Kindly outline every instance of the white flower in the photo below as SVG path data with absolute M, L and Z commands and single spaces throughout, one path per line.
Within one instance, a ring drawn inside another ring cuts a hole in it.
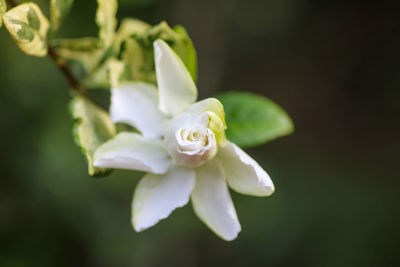
M 121 132 L 113 139 L 100 146 L 94 156 L 94 165 L 98 167 L 138 170 L 148 172 L 140 181 L 135 191 L 132 206 L 132 221 L 135 231 L 141 231 L 147 229 L 168 216 L 174 209 L 186 205 L 191 199 L 195 213 L 208 227 L 224 240 L 232 240 L 236 238 L 241 229 L 227 186 L 240 193 L 255 196 L 270 196 L 275 190 L 269 175 L 250 157 L 236 145 L 226 140 L 224 132 L 226 128 L 223 106 L 216 98 L 210 98 L 196 103 L 197 89 L 189 73 L 180 59 L 166 43 L 158 39 L 154 42 L 155 56 L 155 65 L 158 85 L 158 89 L 152 85 L 140 82 L 127 83 L 112 89 L 110 113 L 114 122 L 124 122 L 137 128 L 141 133 Z

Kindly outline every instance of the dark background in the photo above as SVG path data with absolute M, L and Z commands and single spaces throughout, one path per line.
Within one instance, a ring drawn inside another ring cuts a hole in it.
M 186 27 L 198 51 L 200 99 L 228 90 L 246 91 L 263 94 L 280 104 L 292 117 L 296 127 L 295 134 L 247 151 L 270 173 L 276 187 L 276 193 L 267 199 L 232 194 L 243 230 L 236 241 L 226 242 L 218 238 L 196 218 L 190 205 L 176 211 L 166 220 L 138 235 L 130 226 L 130 205 L 132 193 L 141 174 L 128 171 L 115 171 L 109 178 L 95 179 L 87 176 L 85 160 L 73 142 L 71 131 L 72 122 L 67 112 L 69 97 L 67 83 L 49 59 L 26 56 L 15 46 L 3 27 L 0 34 L 0 266 L 122 266 L 397 266 L 400 245 L 399 181 L 400 49 L 400 4 L 395 1 L 242 0 L 173 0 L 120 0 L 119 18 L 133 16 L 155 24 L 165 19 L 170 25 L 181 24 Z M 71 14 L 62 27 L 59 36 L 74 37 L 97 34 L 94 21 L 95 1 L 77 1 Z M 37 1 L 47 14 L 48 1 Z

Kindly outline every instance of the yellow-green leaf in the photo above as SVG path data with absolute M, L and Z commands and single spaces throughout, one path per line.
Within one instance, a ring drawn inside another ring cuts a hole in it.
M 9 10 L 9 11 L 4 14 L 3 19 L 6 27 L 21 50 L 27 54 L 42 57 L 47 55 L 47 34 L 49 27 L 49 23 L 47 18 L 43 14 L 39 7 L 35 3 L 27 2 Z
M 110 89 L 110 87 L 117 87 L 124 75 L 127 71 L 127 67 L 126 63 L 117 59 L 112 57 L 106 60 L 96 71 L 92 73 L 84 80 L 84 84 L 86 88 Z
M 2 25 L 2 18 L 7 9 L 7 6 L 5 0 L 0 0 L 0 28 Z
M 72 6 L 74 0 L 51 0 L 50 5 L 50 16 L 52 32 L 54 33 L 57 31 L 66 15 L 68 14 Z
M 101 42 L 97 38 L 87 37 L 76 39 L 64 39 L 52 40 L 52 44 L 55 48 L 59 56 L 64 59 L 76 61 L 82 64 L 83 67 L 87 73 L 91 72 L 98 64 L 103 54 L 103 50 L 101 47 Z
M 173 28 L 175 32 L 179 34 L 181 38 L 184 49 L 182 46 L 180 49 L 176 49 L 177 54 L 179 50 L 180 56 L 183 60 L 185 65 L 189 71 L 194 81 L 198 80 L 197 79 L 197 54 L 193 44 L 186 30 L 183 26 L 179 25 L 178 25 Z
M 117 22 L 116 16 L 117 10 L 118 5 L 116 0 L 97 0 L 98 6 L 96 14 L 96 21 L 99 27 L 99 38 L 103 41 L 105 48 L 111 45 L 114 39 Z
M 122 42 L 134 34 L 138 34 L 143 33 L 143 32 L 151 27 L 151 25 L 147 23 L 140 20 L 131 18 L 127 18 L 122 20 L 120 27 L 119 27 L 115 37 L 114 46 L 114 50 L 116 54 L 118 54 L 120 50 Z
M 108 65 L 106 64 L 101 64 L 103 65 L 99 66 L 88 73 L 82 82 L 85 88 L 92 89 L 92 88 L 99 89 L 110 89 L 109 72 Z
M 137 40 L 130 38 L 125 41 L 125 46 L 123 52 L 121 53 L 122 59 L 126 62 L 130 69 L 131 75 L 134 80 L 139 80 L 155 84 L 156 82 L 156 77 L 154 63 L 154 53 L 152 47 L 145 47 L 141 46 Z
M 114 88 L 119 87 L 119 84 L 122 76 L 126 67 L 126 65 L 125 63 L 114 58 L 111 58 L 107 63 L 109 70 L 109 77 L 111 87 Z
M 182 60 L 194 80 L 196 80 L 197 70 L 196 53 L 190 39 L 183 27 L 177 26 L 174 30 L 170 28 L 166 22 L 161 22 L 161 23 L 152 27 L 148 28 L 141 32 L 134 33 L 127 38 L 124 43 L 124 48 L 121 54 L 124 61 L 128 64 L 131 71 L 131 76 L 136 80 L 140 80 L 152 83 L 156 83 L 154 62 L 154 56 L 153 43 L 158 39 L 164 40 Z
M 108 169 L 98 168 L 93 166 L 93 156 L 96 149 L 102 144 L 111 138 L 116 134 L 116 128 L 108 113 L 98 107 L 84 98 L 76 95 L 71 101 L 70 106 L 70 111 L 75 122 L 73 130 L 74 138 L 77 145 L 81 147 L 82 153 L 86 156 L 88 163 L 88 173 L 92 176 L 100 176 L 108 173 Z

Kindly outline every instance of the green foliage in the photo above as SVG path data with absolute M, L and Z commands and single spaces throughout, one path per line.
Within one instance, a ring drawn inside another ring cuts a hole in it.
M 105 31 L 100 28 L 99 38 L 88 37 L 79 39 L 69 39 L 53 40 L 52 45 L 56 48 L 59 55 L 65 59 L 81 65 L 85 72 L 82 82 L 88 88 L 101 88 L 108 89 L 122 80 L 139 80 L 156 84 L 154 61 L 154 53 L 153 42 L 160 38 L 169 43 L 174 50 L 183 61 L 195 81 L 197 74 L 197 59 L 195 50 L 191 41 L 185 30 L 182 26 L 176 26 L 173 30 L 164 22 L 153 27 L 142 21 L 135 19 L 124 19 L 121 24 L 117 32 L 107 39 Z M 98 18 L 106 16 L 100 16 L 102 7 L 99 5 L 97 21 L 104 21 Z
M 161 39 L 168 43 L 182 60 L 189 71 L 193 79 L 196 81 L 197 77 L 197 62 L 196 53 L 191 41 L 186 32 L 182 26 L 178 26 L 174 29 L 171 29 L 166 22 L 162 22 L 159 24 L 148 28 L 142 32 L 136 33 L 127 38 L 123 44 L 121 52 L 122 60 L 126 61 L 130 69 L 132 78 L 136 80 L 140 80 L 151 83 L 156 83 L 156 80 L 154 64 L 154 59 L 153 42 L 158 39 Z
M 241 92 L 228 92 L 217 97 L 222 103 L 224 105 L 226 117 L 226 121 L 228 128 L 226 132 L 227 138 L 231 141 L 242 147 L 249 147 L 259 145 L 272 140 L 292 133 L 294 128 L 292 121 L 285 111 L 275 103 L 267 98 L 249 93 Z
M 58 30 L 62 22 L 66 16 L 69 12 L 72 6 L 74 0 L 51 0 L 50 5 L 50 12 L 51 30 L 53 34 Z
M 117 7 L 117 2 L 114 0 L 98 0 L 98 6 L 96 14 L 96 21 L 99 27 L 99 37 L 86 37 L 75 39 L 66 39 L 52 40 L 51 43 L 55 48 L 60 57 L 71 62 L 71 63 L 80 65 L 79 69 L 84 69 L 83 79 L 84 86 L 99 88 L 97 87 L 109 88 L 110 83 L 109 80 L 107 60 L 113 56 L 113 44 L 115 37 L 115 30 L 117 23 L 116 17 Z
M 110 170 L 94 167 L 93 164 L 93 155 L 96 149 L 102 144 L 111 138 L 116 134 L 116 128 L 109 115 L 109 114 L 86 99 L 76 95 L 71 101 L 70 106 L 70 110 L 74 123 L 73 133 L 76 144 L 81 147 L 82 153 L 86 156 L 88 163 L 88 171 L 90 176 L 100 176 L 108 174 Z
M 84 85 L 89 88 L 103 88 L 108 89 L 112 87 L 118 86 L 119 82 L 122 80 L 129 80 L 129 74 L 127 74 L 127 67 L 126 63 L 117 59 L 113 57 L 108 59 L 94 72 L 89 75 L 88 78 L 84 81 Z
M 99 27 L 99 36 L 100 40 L 104 42 L 103 46 L 107 47 L 112 44 L 112 41 L 114 37 L 117 23 L 116 16 L 118 4 L 116 0 L 97 0 L 98 6 L 96 14 L 96 21 Z
M 126 71 L 127 67 L 125 63 L 121 61 L 114 58 L 110 58 L 107 62 L 106 66 L 108 67 L 108 71 L 109 79 L 111 87 L 117 87 L 119 86 L 119 82 L 124 78 L 124 75 Z
M 142 33 L 151 27 L 151 25 L 143 21 L 137 19 L 131 18 L 126 18 L 122 20 L 120 27 L 119 27 L 115 37 L 114 48 L 114 53 L 116 54 L 120 53 L 122 43 L 131 36 Z
M 98 38 L 90 37 L 83 37 L 85 38 L 73 39 L 62 39 L 52 40 L 51 43 L 57 51 L 58 55 L 64 59 L 76 62 L 82 65 L 83 69 L 88 73 L 97 67 L 100 59 L 103 53 L 102 45 Z
M 181 49 L 179 50 L 180 56 L 183 60 L 191 75 L 194 81 L 198 80 L 197 79 L 197 54 L 193 44 L 186 30 L 183 26 L 179 25 L 178 25 L 173 28 L 175 32 L 179 34 L 180 36 L 185 49 Z
M 47 34 L 49 27 L 49 23 L 47 19 L 36 4 L 29 2 L 27 2 L 12 9 L 5 13 L 3 17 L 4 23 L 7 29 L 20 49 L 27 54 L 41 57 L 47 55 Z
M 33 9 L 29 9 L 27 13 L 27 17 L 29 26 L 34 30 L 37 31 L 40 29 L 40 22 L 39 18 L 37 14 Z
M 100 88 L 109 89 L 123 80 L 139 80 L 156 84 L 153 42 L 158 39 L 162 39 L 168 43 L 183 61 L 195 81 L 197 77 L 197 59 L 194 47 L 185 29 L 181 26 L 176 26 L 173 30 L 164 22 L 153 27 L 145 22 L 131 18 L 123 20 L 117 32 L 116 30 L 117 22 L 116 16 L 118 4 L 116 0 L 97 0 L 98 6 L 96 13 L 96 22 L 99 27 L 98 37 L 87 37 L 76 39 L 68 39 L 50 40 L 52 44 L 61 58 L 74 65 L 71 68 L 84 71 L 79 76 L 83 85 L 88 88 Z M 68 13 L 73 0 L 52 0 L 51 8 L 53 32 L 57 29 L 62 19 Z M 32 34 L 23 32 L 25 38 L 32 38 Z
M 156 84 L 153 43 L 158 39 L 165 41 L 182 60 L 195 82 L 197 78 L 197 55 L 191 40 L 184 28 L 179 25 L 172 28 L 165 22 L 152 26 L 142 21 L 130 18 L 123 20 L 117 32 L 117 21 L 116 16 L 118 4 L 116 0 L 97 0 L 96 22 L 99 28 L 98 37 L 86 37 L 75 39 L 68 39 L 50 40 L 51 45 L 55 48 L 58 56 L 72 64 L 78 64 L 83 73 L 78 78 L 80 83 L 87 88 L 103 88 L 108 89 L 118 86 L 120 82 L 125 81 L 138 80 Z M 246 93 L 231 92 L 218 96 L 225 109 L 228 128 L 226 132 L 228 139 L 243 147 L 257 145 L 291 133 L 294 129 L 291 119 L 277 104 L 266 98 Z M 75 140 L 88 160 L 89 174 L 93 176 L 105 174 L 107 170 L 93 167 L 93 155 L 97 147 L 115 135 L 116 128 L 108 113 L 104 111 L 85 98 L 77 96 L 71 101 L 71 115 L 75 119 L 74 134 Z M 50 24 L 37 5 L 29 2 L 20 5 L 6 12 L 5 0 L 0 0 L 0 16 L 4 13 L 3 20 L 6 27 L 21 50 L 30 55 L 43 56 L 47 55 L 47 36 Z M 50 0 L 51 36 L 55 34 L 73 4 L 73 0 Z M 216 112 L 212 127 L 219 129 L 225 129 L 225 125 Z M 223 142 L 225 137 L 222 132 L 218 138 Z
M 5 0 L 0 0 L 0 28 L 2 25 L 2 20 L 3 20 L 2 18 L 7 9 L 7 6 Z

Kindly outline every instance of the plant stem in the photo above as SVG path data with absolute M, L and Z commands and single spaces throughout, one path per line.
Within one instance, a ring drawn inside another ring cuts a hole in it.
M 59 57 L 54 47 L 49 44 L 48 45 L 48 54 L 52 60 L 64 76 L 69 84 L 70 88 L 75 91 L 79 94 L 85 97 L 93 103 L 99 106 L 93 98 L 87 92 L 80 84 L 80 83 L 75 77 L 68 67 L 68 66 L 65 60 Z
M 59 57 L 55 48 L 49 43 L 47 43 L 48 47 L 48 54 L 49 56 L 64 76 L 66 79 L 68 83 L 70 88 L 80 95 L 86 98 L 94 104 L 99 107 L 102 108 L 91 96 L 81 85 L 79 81 L 74 75 L 68 67 L 68 66 L 65 60 Z M 6 0 L 8 4 L 11 8 L 15 7 L 19 4 L 14 0 Z

